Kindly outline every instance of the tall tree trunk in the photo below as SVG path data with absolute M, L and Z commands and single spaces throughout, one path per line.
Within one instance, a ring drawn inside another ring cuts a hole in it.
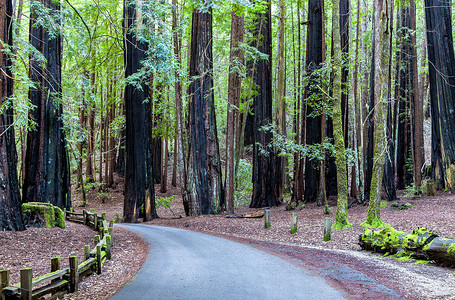
M 17 164 L 15 138 L 13 122 L 13 106 L 10 102 L 0 116 L 0 127 L 2 130 L 0 137 L 0 179 L 2 183 L 0 186 L 0 231 L 12 231 L 25 230 L 22 214 L 22 209 L 17 174 Z M 12 63 L 11 59 L 5 54 L 4 50 L 5 46 L 12 46 L 13 42 L 12 29 L 12 18 L 13 10 L 11 0 L 0 0 L 0 30 L 2 43 L 0 45 L 0 65 L 1 69 L 0 80 L 0 105 L 3 107 L 9 101 L 8 97 L 12 96 L 13 92 L 13 82 L 11 69 Z
M 84 183 L 83 178 L 83 142 L 84 141 L 80 140 L 77 147 L 78 149 L 78 153 L 79 157 L 78 158 L 77 179 L 77 187 L 81 187 Z M 79 109 L 79 123 L 80 129 L 81 131 L 86 129 L 86 125 L 87 121 L 86 112 L 85 90 L 86 89 L 82 89 L 82 101 L 81 105 Z
M 177 131 L 176 129 L 176 134 L 174 138 L 173 145 L 173 159 L 172 174 L 171 185 L 174 187 L 178 186 L 177 185 L 177 174 L 178 154 L 177 135 Z
M 342 56 L 342 46 L 340 28 L 340 4 L 339 0 L 332 0 L 332 26 L 333 48 L 333 96 L 334 100 L 333 107 L 333 117 L 334 139 L 336 154 L 337 178 L 337 189 L 338 193 L 337 206 L 336 221 L 334 225 L 335 228 L 347 228 L 351 226 L 348 221 L 347 215 L 348 201 L 348 182 L 345 150 L 343 115 L 343 99 Z
M 272 64 L 271 60 L 272 50 L 271 13 L 271 6 L 269 1 L 266 12 L 261 13 L 257 13 L 255 17 L 255 36 L 260 37 L 260 42 L 257 48 L 258 51 L 268 56 L 268 60 L 262 59 L 257 61 L 254 79 L 255 84 L 258 88 L 257 93 L 254 97 L 254 132 L 253 159 L 253 193 L 250 207 L 258 208 L 278 205 L 281 201 L 278 198 L 276 187 L 276 165 L 275 154 L 271 144 L 272 134 L 269 130 L 263 130 L 263 126 L 270 126 L 272 123 Z
M 190 211 L 190 204 L 189 193 L 187 187 L 187 166 L 185 156 L 185 147 L 183 118 L 182 105 L 182 86 L 179 72 L 175 71 L 175 91 L 176 113 L 176 125 L 177 135 L 178 153 L 179 177 L 180 185 L 184 208 L 186 215 L 189 215 Z M 179 64 L 181 61 L 181 35 L 178 29 L 178 5 L 177 0 L 172 0 L 173 8 L 173 17 L 172 26 L 173 36 L 174 54 Z
M 420 187 L 422 184 L 422 175 L 421 171 L 425 160 L 425 156 L 423 132 L 423 95 L 420 94 L 419 85 L 419 80 L 417 58 L 416 31 L 416 6 L 414 0 L 410 0 L 410 14 L 411 36 L 412 58 L 412 67 L 413 73 L 412 77 L 413 81 L 412 83 L 413 97 L 413 111 L 412 113 L 414 118 L 413 125 L 413 132 L 414 136 L 413 143 L 413 162 L 414 184 L 416 188 Z
M 349 32 L 350 4 L 350 0 L 339 0 L 340 10 L 340 16 L 339 20 L 340 24 L 341 44 L 342 60 L 341 79 L 342 87 L 341 102 L 342 114 L 343 136 L 344 136 L 345 148 L 348 148 L 349 141 L 348 137 L 349 129 L 348 91 L 349 89 L 348 83 L 349 73 Z
M 95 105 L 91 98 L 88 102 L 89 109 L 88 120 L 89 126 L 87 138 L 87 147 L 86 168 L 86 172 L 87 182 L 94 182 L 93 165 L 94 164 L 93 160 L 95 133 Z M 97 90 L 95 86 L 95 73 L 91 73 L 90 77 L 91 87 L 91 91 L 93 94 L 95 98 Z
M 429 66 L 432 127 L 432 162 L 433 174 L 442 186 L 453 190 L 455 171 L 455 116 L 452 111 L 455 111 L 455 58 L 453 45 L 451 12 L 452 0 L 425 0 L 425 4 L 427 35 Z
M 120 177 L 124 177 L 125 171 L 125 148 L 126 134 L 126 130 L 125 125 L 120 132 L 120 135 L 118 145 L 118 153 L 116 162 L 115 167 L 115 171 L 118 175 Z M 122 95 L 123 102 L 121 108 L 123 115 L 126 115 L 126 106 L 124 98 L 124 95 Z
M 360 12 L 361 8 L 360 4 L 360 0 L 357 0 L 357 17 L 355 51 L 355 55 L 354 72 L 352 76 L 354 77 L 353 82 L 353 90 L 354 114 L 353 139 L 354 137 L 353 147 L 355 155 L 355 165 L 354 163 L 355 172 L 352 173 L 357 176 L 353 176 L 353 183 L 355 179 L 355 184 L 351 185 L 351 196 L 356 198 L 358 203 L 362 204 L 364 202 L 363 193 L 363 179 L 361 175 L 363 174 L 361 160 L 362 162 L 361 151 L 360 153 L 362 139 L 361 135 L 362 131 L 361 112 L 359 94 L 358 80 L 359 76 L 359 50 L 360 28 Z
M 135 88 L 132 84 L 126 84 L 125 89 L 126 123 L 125 164 L 125 180 L 124 203 L 123 217 L 125 222 L 135 222 L 139 215 L 139 210 L 142 204 L 144 204 L 147 175 L 147 152 L 149 139 L 148 136 L 150 125 L 146 122 L 151 120 L 147 116 L 147 112 L 150 112 L 149 103 L 144 102 L 147 97 L 148 89 L 144 82 L 142 82 L 142 89 Z M 127 78 L 141 69 L 141 61 L 145 59 L 145 52 L 148 46 L 138 40 L 132 30 L 137 22 L 141 23 L 139 8 L 134 4 L 130 4 L 125 0 L 124 4 L 125 12 L 125 23 L 127 30 L 125 45 L 126 54 L 125 59 L 125 77 Z
M 159 129 L 159 124 L 163 123 L 162 114 L 162 107 L 165 102 L 164 87 L 161 83 L 157 83 L 156 92 L 156 99 L 153 100 L 153 105 L 152 110 L 153 114 L 152 129 L 152 137 L 153 159 L 153 165 L 154 179 L 156 184 L 161 183 L 162 164 L 163 154 L 163 143 L 162 134 Z M 152 89 L 153 85 L 152 83 L 151 87 Z M 155 97 L 151 97 L 152 99 Z
M 321 144 L 321 116 L 311 116 L 314 111 L 313 105 L 308 102 L 320 102 L 322 98 L 322 94 L 319 88 L 314 85 L 318 83 L 318 79 L 315 71 L 320 68 L 320 64 L 324 61 L 325 46 L 324 35 L 324 0 L 309 0 L 308 5 L 308 11 L 309 17 L 308 21 L 307 50 L 307 54 L 305 66 L 306 72 L 310 82 L 305 89 L 305 99 L 307 99 L 306 110 L 306 117 L 305 136 L 307 145 Z M 305 164 L 305 183 L 304 202 L 315 202 L 317 199 L 317 192 L 319 188 L 320 180 L 320 171 L 319 173 L 320 162 L 314 159 L 306 159 Z
M 113 174 L 116 166 L 116 153 L 117 153 L 115 138 L 113 134 L 108 129 L 109 139 L 109 167 L 108 182 L 107 186 L 112 187 L 114 182 L 114 178 Z M 111 124 L 114 120 L 116 115 L 116 109 L 115 100 L 117 96 L 116 89 L 116 81 L 114 81 L 113 86 L 114 84 L 113 91 L 113 101 L 110 112 L 110 116 Z
M 409 6 L 403 7 L 402 10 L 401 28 L 403 33 L 401 36 L 401 65 L 399 79 L 400 84 L 399 99 L 398 131 L 397 148 L 397 165 L 398 189 L 403 189 L 411 184 L 412 178 L 412 174 L 408 167 L 408 163 L 411 158 L 411 136 L 411 120 L 410 118 L 411 102 L 413 92 L 411 83 L 413 74 L 412 67 L 412 48 L 410 34 L 410 11 Z
M 285 0 L 279 0 L 279 25 L 278 48 L 278 77 L 276 97 L 277 97 L 276 104 L 278 109 L 277 114 L 277 124 L 278 134 L 285 136 L 287 135 L 286 128 L 286 101 L 285 97 L 286 89 L 286 82 L 285 78 L 286 74 L 285 55 L 285 48 L 286 38 L 285 34 L 286 20 L 286 11 Z M 281 201 L 283 194 L 285 179 L 285 170 L 286 160 L 285 156 L 278 156 L 278 152 L 276 155 L 276 174 L 275 181 L 276 179 L 277 198 Z
M 204 2 L 204 8 L 195 7 L 192 17 L 191 47 L 190 66 L 189 74 L 192 80 L 189 89 L 191 99 L 190 108 L 190 135 L 191 139 L 189 148 L 190 162 L 188 166 L 188 176 L 190 192 L 189 213 L 193 215 L 219 213 L 224 202 L 224 194 L 222 184 L 221 167 L 215 113 L 213 86 L 212 28 L 212 12 L 211 3 Z
M 234 208 L 235 172 L 235 157 L 236 141 L 239 117 L 238 109 L 240 101 L 241 83 L 241 73 L 243 57 L 243 52 L 239 47 L 243 41 L 244 31 L 244 16 L 239 8 L 234 4 L 232 14 L 230 50 L 229 84 L 228 95 L 229 102 L 228 107 L 226 144 L 226 187 L 225 191 L 226 207 L 226 212 L 229 214 L 234 214 Z
M 396 193 L 395 182 L 395 148 L 394 137 L 395 127 L 393 111 L 392 90 L 392 62 L 393 58 L 392 53 L 392 47 L 390 47 L 389 58 L 389 66 L 388 89 L 388 98 L 389 100 L 387 104 L 387 119 L 386 132 L 387 148 L 385 158 L 385 166 L 383 178 L 383 185 L 385 189 L 386 196 L 388 201 L 393 201 L 397 199 Z M 393 14 L 392 12 L 390 23 L 390 32 L 393 33 Z M 390 45 L 392 45 L 393 34 L 390 34 Z M 399 27 L 399 22 L 397 22 L 397 32 Z M 398 18 L 400 10 L 398 10 L 397 14 Z
M 43 27 L 36 24 L 37 12 L 32 10 L 30 21 L 30 39 L 31 45 L 41 52 L 46 60 L 45 69 L 33 54 L 30 58 L 30 79 L 36 83 L 36 87 L 30 89 L 29 94 L 30 101 L 34 108 L 29 111 L 30 118 L 37 123 L 37 130 L 29 132 L 27 139 L 27 151 L 25 160 L 26 170 L 23 187 L 23 202 L 46 202 L 68 210 L 71 206 L 70 175 L 69 162 L 62 120 L 62 106 L 59 100 L 61 96 L 61 36 L 51 36 Z M 60 9 L 59 4 L 49 0 L 43 0 L 42 5 L 59 13 Z
M 297 66 L 298 70 L 297 87 L 297 109 L 299 116 L 299 120 L 297 122 L 299 126 L 298 130 L 296 130 L 296 135 L 297 143 L 303 146 L 306 142 L 305 135 L 306 107 L 302 100 L 305 98 L 301 94 L 301 89 L 302 73 L 304 73 L 302 69 L 301 63 L 303 59 L 301 52 L 301 46 L 302 40 L 305 40 L 305 36 L 304 31 L 301 30 L 300 11 L 300 6 L 301 2 L 298 0 L 297 3 L 297 12 L 298 34 L 298 61 Z M 293 195 L 295 203 L 303 202 L 304 188 L 304 172 L 305 158 L 301 157 L 298 152 L 295 157 L 296 164 L 295 165 L 295 171 L 294 188 Z M 302 14 L 302 19 L 305 20 L 305 10 L 303 10 Z M 301 36 L 303 31 L 303 37 Z
M 374 98 L 376 106 L 374 111 L 375 125 L 375 133 L 374 156 L 371 185 L 370 190 L 370 198 L 368 210 L 368 216 L 365 224 L 374 227 L 384 226 L 380 216 L 380 204 L 385 157 L 384 156 L 386 145 L 386 136 L 385 132 L 388 89 L 389 66 L 390 44 L 390 23 L 393 12 L 393 0 L 375 0 L 374 5 L 374 18 L 375 22 L 374 31 L 374 57 L 375 61 L 374 78 L 375 83 L 374 90 Z

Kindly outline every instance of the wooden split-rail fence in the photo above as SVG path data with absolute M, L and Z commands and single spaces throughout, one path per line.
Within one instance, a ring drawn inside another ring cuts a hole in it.
M 20 270 L 20 283 L 10 286 L 10 270 L 0 270 L 0 291 L 2 300 L 17 299 L 40 299 L 45 296 L 49 296 L 45 299 L 54 299 L 68 293 L 72 293 L 77 291 L 79 282 L 85 277 L 94 274 L 101 274 L 103 265 L 106 260 L 111 258 L 111 249 L 113 245 L 113 221 L 107 222 L 105 212 L 99 217 L 94 211 L 88 212 L 84 210 L 83 213 L 78 213 L 66 211 L 65 216 L 66 220 L 86 225 L 99 233 L 94 238 L 95 247 L 91 250 L 87 244 L 84 248 L 84 261 L 78 265 L 78 256 L 73 256 L 69 257 L 69 267 L 61 270 L 60 257 L 51 258 L 51 273 L 33 279 L 32 269 L 28 268 Z

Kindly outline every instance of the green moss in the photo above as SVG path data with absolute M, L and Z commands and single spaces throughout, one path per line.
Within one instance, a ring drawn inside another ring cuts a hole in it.
M 31 203 L 26 203 L 22 204 L 22 207 L 23 213 L 29 213 L 36 212 L 43 218 L 44 222 L 44 226 L 48 228 L 51 228 L 55 226 L 55 212 L 53 206 L 49 204 L 45 203 L 29 202 Z
M 388 227 L 391 225 L 389 224 L 384 222 L 379 218 L 374 218 L 370 221 L 368 220 L 360 224 L 361 226 L 371 228 L 383 228 Z
M 347 219 L 345 219 L 345 222 L 342 222 L 336 221 L 332 226 L 333 229 L 344 229 L 352 227 L 352 224 L 349 223 Z
M 452 243 L 452 245 L 451 243 L 447 250 L 448 254 L 453 255 L 455 255 L 455 244 Z
M 54 207 L 56 226 L 64 229 L 65 227 L 65 215 L 63 211 L 58 207 L 54 206 Z
M 65 224 L 64 213 L 61 209 L 49 203 L 33 202 L 29 202 L 22 204 L 22 210 L 24 214 L 28 213 L 37 212 L 41 216 L 44 221 L 44 226 L 47 228 L 51 228 L 57 226 L 65 229 Z

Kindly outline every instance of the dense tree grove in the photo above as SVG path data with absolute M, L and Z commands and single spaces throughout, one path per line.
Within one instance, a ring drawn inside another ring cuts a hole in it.
M 186 215 L 214 214 L 225 211 L 231 215 L 240 205 L 261 208 L 285 204 L 289 210 L 314 202 L 328 213 L 329 196 L 338 200 L 335 228 L 348 228 L 349 206 L 369 203 L 365 218 L 367 226 L 381 226 L 380 199 L 397 200 L 396 191 L 406 189 L 415 196 L 436 189 L 453 190 L 455 179 L 454 65 L 452 1 L 442 0 L 297 0 L 224 1 L 220 0 L 162 1 L 134 0 L 115 1 L 109 0 L 1 0 L 0 5 L 1 50 L 0 178 L 0 230 L 24 230 L 21 204 L 29 201 L 47 202 L 69 210 L 72 206 L 71 193 L 81 193 L 83 206 L 89 200 L 85 194 L 92 189 L 103 195 L 118 185 L 118 178 L 124 178 L 124 220 L 129 222 L 156 219 L 155 184 L 160 184 L 159 191 L 166 194 L 172 169 L 172 185 L 178 186 Z

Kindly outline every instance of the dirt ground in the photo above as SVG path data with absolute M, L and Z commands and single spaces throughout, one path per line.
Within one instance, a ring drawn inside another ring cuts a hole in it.
M 353 298 L 369 299 L 376 298 L 395 298 L 395 296 L 374 293 L 369 288 L 369 283 L 357 279 L 352 273 L 358 271 L 367 275 L 370 280 L 394 290 L 399 294 L 409 299 L 455 299 L 455 270 L 441 267 L 432 264 L 424 265 L 411 261 L 400 261 L 391 257 L 385 257 L 359 250 L 358 237 L 365 229 L 360 225 L 367 217 L 367 206 L 355 205 L 347 211 L 352 228 L 332 231 L 332 241 L 322 242 L 324 213 L 323 208 L 309 203 L 302 209 L 296 210 L 298 217 L 298 230 L 296 234 L 290 234 L 290 212 L 285 210 L 284 206 L 270 208 L 272 228 L 264 229 L 264 219 L 236 219 L 226 218 L 225 214 L 194 217 L 185 217 L 180 197 L 175 197 L 171 209 L 158 208 L 159 219 L 153 220 L 150 224 L 176 227 L 213 234 L 241 242 L 274 254 L 292 263 L 325 277 L 331 284 L 345 291 Z M 31 229 L 24 232 L 0 233 L 0 269 L 11 269 L 12 284 L 17 282 L 19 270 L 24 267 L 33 267 L 35 276 L 48 272 L 51 257 L 61 254 L 64 267 L 69 255 L 78 255 L 82 260 L 84 244 L 92 244 L 94 232 L 80 225 L 68 224 L 67 229 Z M 105 264 L 102 275 L 93 276 L 84 280 L 78 293 L 66 297 L 72 299 L 106 299 L 126 282 L 132 278 L 146 259 L 148 247 L 139 237 L 116 227 L 114 239 L 113 259 Z M 450 193 L 439 194 L 435 197 L 424 197 L 417 199 L 405 198 L 401 192 L 400 199 L 414 205 L 412 209 L 397 211 L 390 209 L 390 202 L 381 211 L 382 220 L 397 229 L 409 232 L 419 227 L 427 227 L 443 237 L 451 238 L 455 237 L 455 196 Z M 73 205 L 76 211 L 93 208 L 99 213 L 106 212 L 108 219 L 121 218 L 123 199 L 121 180 L 117 178 L 117 185 L 115 189 L 109 189 L 108 194 L 92 191 L 88 193 L 88 202 L 85 208 L 81 208 L 81 195 L 77 192 L 73 192 Z M 156 197 L 169 197 L 179 193 L 179 189 L 168 184 L 168 193 L 159 193 L 159 185 L 156 186 Z M 236 214 L 251 213 L 259 210 L 245 207 L 236 210 Z M 335 200 L 330 201 L 332 210 L 329 216 L 334 220 L 336 211 Z M 334 270 L 350 269 L 349 274 L 334 274 Z

